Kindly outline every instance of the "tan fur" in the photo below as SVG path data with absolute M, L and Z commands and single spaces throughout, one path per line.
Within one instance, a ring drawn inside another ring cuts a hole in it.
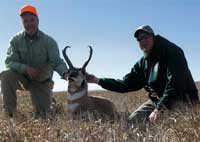
M 70 112 L 75 116 L 78 115 L 77 117 L 81 117 L 80 115 L 83 114 L 88 113 L 92 113 L 94 119 L 98 119 L 100 118 L 104 120 L 106 119 L 109 120 L 113 120 L 115 119 L 116 109 L 115 105 L 110 101 L 102 97 L 92 96 L 88 96 L 88 95 L 87 91 L 83 98 L 82 96 L 81 98 L 74 101 L 72 101 L 68 100 L 68 110 Z M 69 109 L 69 105 L 70 106 L 74 104 L 79 104 L 79 106 L 75 109 L 73 110 Z M 68 94 L 71 95 L 73 96 L 73 94 Z

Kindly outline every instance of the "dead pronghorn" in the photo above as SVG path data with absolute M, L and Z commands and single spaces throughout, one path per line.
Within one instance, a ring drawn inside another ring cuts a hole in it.
M 92 96 L 88 96 L 88 87 L 86 79 L 86 68 L 92 56 L 93 51 L 91 46 L 89 46 L 90 50 L 90 54 L 88 59 L 81 68 L 77 68 L 73 66 L 73 65 L 66 54 L 66 49 L 71 47 L 67 46 L 68 47 L 65 47 L 63 51 L 63 55 L 69 67 L 68 84 L 68 94 L 67 98 L 68 104 L 68 110 L 72 115 L 73 117 L 78 118 L 88 119 L 91 113 L 94 119 L 100 119 L 104 120 L 106 119 L 113 120 L 115 116 L 116 109 L 113 103 L 106 99 L 102 97 Z

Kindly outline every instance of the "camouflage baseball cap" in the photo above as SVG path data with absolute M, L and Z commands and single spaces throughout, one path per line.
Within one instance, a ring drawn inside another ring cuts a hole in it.
M 138 27 L 135 32 L 134 35 L 134 37 L 137 37 L 139 32 L 142 31 L 146 32 L 146 33 L 154 35 L 154 31 L 152 29 L 149 25 L 143 25 L 139 27 Z

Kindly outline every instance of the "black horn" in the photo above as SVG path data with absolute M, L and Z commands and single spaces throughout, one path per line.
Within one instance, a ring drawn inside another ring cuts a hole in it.
M 70 60 L 66 54 L 67 47 L 68 48 L 72 48 L 70 46 L 66 46 L 62 51 L 63 55 L 65 60 L 69 66 L 69 68 L 74 68 L 73 65 Z
M 88 64 L 91 59 L 93 51 L 92 46 L 88 46 L 90 49 L 90 54 L 88 59 L 84 64 L 82 67 L 82 69 L 85 69 L 86 68 Z

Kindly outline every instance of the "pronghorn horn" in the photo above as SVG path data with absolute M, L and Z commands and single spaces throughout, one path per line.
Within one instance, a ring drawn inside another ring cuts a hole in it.
M 82 67 L 82 69 L 85 69 L 86 68 L 88 64 L 91 59 L 93 51 L 92 46 L 88 46 L 90 49 L 90 54 L 88 59 L 84 64 Z
M 66 46 L 62 51 L 63 55 L 65 60 L 69 66 L 69 68 L 74 68 L 73 65 L 70 60 L 66 54 L 67 47 L 68 48 L 72 48 L 70 46 Z

